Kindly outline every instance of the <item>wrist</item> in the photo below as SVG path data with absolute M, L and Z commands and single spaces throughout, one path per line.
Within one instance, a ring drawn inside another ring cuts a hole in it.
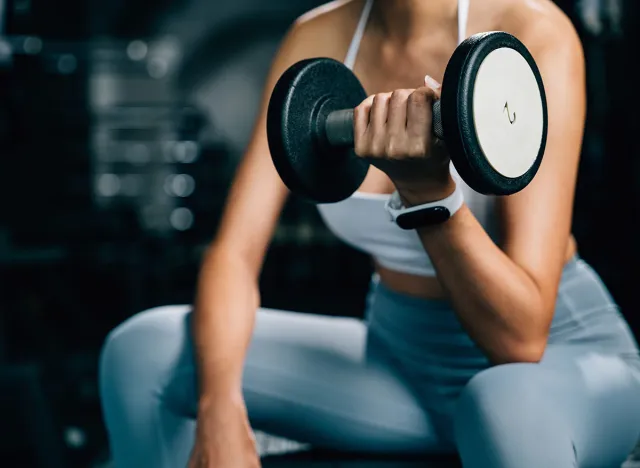
M 448 173 L 445 177 L 437 179 L 429 179 L 413 184 L 396 184 L 396 188 L 401 199 L 405 207 L 410 207 L 442 200 L 450 196 L 456 190 L 456 184 L 452 176 Z
M 217 409 L 222 407 L 226 408 L 244 406 L 244 400 L 241 389 L 231 388 L 214 388 L 201 391 L 198 401 L 198 410 L 206 412 L 212 408 Z

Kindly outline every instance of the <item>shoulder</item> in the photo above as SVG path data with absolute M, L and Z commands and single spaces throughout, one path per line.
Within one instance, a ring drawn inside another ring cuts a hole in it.
M 321 25 L 324 23 L 330 23 L 335 20 L 342 18 L 351 13 L 356 9 L 361 10 L 364 5 L 364 0 L 335 0 L 321 5 L 303 14 L 296 20 L 296 24 L 300 26 L 311 27 Z
M 320 56 L 329 57 L 341 60 L 349 44 L 364 4 L 364 0 L 336 0 L 320 6 L 300 16 L 291 27 L 287 36 L 287 41 L 299 50 L 304 55 L 309 57 Z
M 557 5 L 552 0 L 503 0 L 505 4 L 504 13 L 501 21 L 504 25 L 504 29 L 519 38 L 527 47 L 540 65 L 551 62 L 556 62 L 559 70 L 569 68 L 583 68 L 584 56 L 581 41 L 571 21 Z

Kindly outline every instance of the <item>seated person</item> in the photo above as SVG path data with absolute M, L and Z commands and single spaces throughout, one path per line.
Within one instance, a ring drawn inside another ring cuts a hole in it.
M 223 468 L 260 466 L 251 427 L 315 446 L 347 451 L 408 454 L 458 453 L 466 468 L 615 467 L 625 459 L 640 434 L 640 360 L 635 339 L 599 276 L 579 255 L 571 231 L 572 208 L 585 115 L 585 75 L 581 44 L 570 22 L 550 0 L 345 0 L 327 4 L 301 17 L 286 35 L 268 78 L 260 117 L 228 198 L 223 221 L 202 265 L 195 307 L 175 306 L 156 308 L 131 317 L 109 335 L 101 355 L 100 382 L 102 404 L 116 468 Z M 324 220 L 339 237 L 371 254 L 376 266 L 365 320 L 304 314 L 260 308 L 258 279 L 265 252 L 288 193 L 271 161 L 266 136 L 266 107 L 275 82 L 292 63 L 318 55 L 345 61 L 371 96 L 355 109 L 355 147 L 357 155 L 374 161 L 363 184 L 353 196 L 339 203 L 318 205 Z M 537 176 L 523 191 L 508 197 L 490 197 L 473 192 L 450 166 L 446 152 L 437 151 L 427 125 L 448 60 L 459 42 L 472 33 L 503 30 L 519 38 L 532 53 L 543 75 L 549 108 L 549 132 L 545 156 Z M 407 207 L 444 199 L 457 190 L 464 192 L 464 204 L 445 222 L 407 231 L 390 222 L 384 204 L 394 191 Z

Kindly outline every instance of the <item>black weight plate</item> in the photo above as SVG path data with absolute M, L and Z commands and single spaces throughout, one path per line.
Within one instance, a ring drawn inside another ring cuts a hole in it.
M 267 132 L 269 147 L 275 167 L 283 181 L 291 192 L 317 203 L 331 203 L 344 200 L 354 193 L 363 182 L 369 167 L 367 162 L 355 156 L 353 147 L 331 147 L 318 133 L 318 115 L 325 115 L 332 110 L 355 108 L 366 98 L 366 94 L 356 76 L 340 62 L 327 58 L 306 59 L 293 65 L 281 77 L 275 87 L 269 103 L 267 119 Z
M 536 64 L 526 47 L 512 35 L 502 32 L 492 32 L 471 36 L 456 49 L 446 69 L 442 89 L 442 114 L 444 137 L 453 163 L 461 177 L 472 189 L 483 194 L 508 195 L 518 192 L 528 185 L 537 173 L 543 157 L 546 145 L 548 123 L 546 97 L 541 76 Z M 509 107 L 509 98 L 505 99 L 505 88 L 515 89 L 516 99 L 522 105 Z M 479 118 L 485 107 L 490 108 L 489 119 Z M 478 75 L 484 63 L 482 85 L 478 84 Z M 478 88 L 482 88 L 483 96 L 476 95 Z M 527 86 L 526 93 L 516 87 Z M 520 83 L 513 77 L 522 78 Z

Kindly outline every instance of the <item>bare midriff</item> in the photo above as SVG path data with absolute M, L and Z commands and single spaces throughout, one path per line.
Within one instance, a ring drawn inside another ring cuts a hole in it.
M 381 282 L 387 287 L 393 291 L 415 297 L 427 299 L 446 299 L 447 295 L 439 281 L 435 276 L 426 277 L 413 275 L 390 270 L 376 264 L 376 270 L 379 275 Z M 567 262 L 576 254 L 577 250 L 576 242 L 574 237 L 570 236 L 567 245 L 565 260 Z

